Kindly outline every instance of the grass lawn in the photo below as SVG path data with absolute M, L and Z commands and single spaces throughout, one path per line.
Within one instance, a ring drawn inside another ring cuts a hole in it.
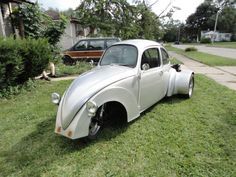
M 91 65 L 87 62 L 77 62 L 76 65 L 71 65 L 73 66 L 67 65 L 62 64 L 64 63 L 60 63 L 56 64 L 56 77 L 59 77 L 71 75 L 78 75 L 90 69 L 91 69 Z
M 210 66 L 236 66 L 236 60 L 224 57 L 213 55 L 201 52 L 196 51 L 186 52 L 184 50 L 175 48 L 175 47 L 170 46 L 166 46 L 166 49 L 170 51 L 174 51 L 175 52 L 186 56 L 202 63 L 206 64 Z
M 173 57 L 170 58 L 170 63 L 173 64 L 184 64 L 182 62 Z
M 218 84 L 201 75 L 196 75 L 196 85 L 194 94 L 191 99 L 185 99 L 177 97 L 173 97 L 164 99 L 147 111 L 137 120 L 119 129 L 110 128 L 106 128 L 98 139 L 88 143 L 80 141 L 72 141 L 66 138 L 54 134 L 54 126 L 57 107 L 50 103 L 50 93 L 57 91 L 62 94 L 71 81 L 50 82 L 38 81 L 38 87 L 33 91 L 25 94 L 21 94 L 10 100 L 0 100 L 1 113 L 0 116 L 0 176 L 108 176 L 213 176 L 211 177 L 234 176 L 236 172 L 236 96 L 236 92 Z
M 216 42 L 213 44 L 209 44 L 206 46 L 212 47 L 216 47 L 231 48 L 236 49 L 236 42 Z

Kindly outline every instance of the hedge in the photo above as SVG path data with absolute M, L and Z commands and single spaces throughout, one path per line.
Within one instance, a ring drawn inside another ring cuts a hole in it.
M 209 38 L 202 38 L 200 42 L 201 43 L 205 44 L 210 43 L 211 43 L 211 39 Z
M 47 66 L 52 56 L 51 48 L 46 39 L 17 39 L 9 38 L 3 39 L 3 37 L 0 41 L 0 88 L 1 90 L 10 86 L 14 86 L 22 84 L 30 79 L 32 79 L 36 76 L 40 75 Z
M 187 47 L 186 49 L 185 47 L 185 52 L 197 51 L 197 48 L 193 47 Z

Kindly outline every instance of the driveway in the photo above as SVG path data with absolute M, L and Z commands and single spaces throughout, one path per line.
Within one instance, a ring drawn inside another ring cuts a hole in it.
M 233 58 L 231 59 L 236 59 L 236 49 L 224 48 L 214 47 L 210 47 L 203 45 L 172 45 L 177 48 L 184 49 L 188 47 L 194 47 L 198 49 L 198 51 L 206 53 L 220 56 L 224 57 Z

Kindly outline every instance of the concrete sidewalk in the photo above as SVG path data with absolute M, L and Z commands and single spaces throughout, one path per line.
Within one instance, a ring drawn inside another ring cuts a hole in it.
M 216 67 L 211 67 L 207 65 L 201 63 L 190 59 L 184 56 L 171 51 L 170 50 L 169 54 L 174 57 L 178 60 L 185 64 L 184 65 L 183 68 L 188 68 L 192 70 L 196 73 L 203 74 L 221 84 L 231 89 L 236 90 L 236 67 L 231 67 L 233 66 L 227 67 L 228 66 Z

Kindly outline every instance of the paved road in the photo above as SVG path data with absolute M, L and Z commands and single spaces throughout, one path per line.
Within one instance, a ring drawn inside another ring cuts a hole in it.
M 236 90 L 236 67 L 217 67 L 217 68 L 206 65 L 190 59 L 184 56 L 177 54 L 174 52 L 169 52 L 171 56 L 175 57 L 177 59 L 183 63 L 185 64 L 180 66 L 182 66 L 182 68 L 187 68 L 192 70 L 196 73 L 198 73 L 203 74 L 221 84 L 231 89 Z
M 198 51 L 211 54 L 229 58 L 236 59 L 236 49 L 224 48 L 214 47 L 210 47 L 202 45 L 195 45 L 193 46 L 199 50 Z M 177 48 L 184 49 L 188 47 L 190 47 L 194 45 L 172 45 Z

